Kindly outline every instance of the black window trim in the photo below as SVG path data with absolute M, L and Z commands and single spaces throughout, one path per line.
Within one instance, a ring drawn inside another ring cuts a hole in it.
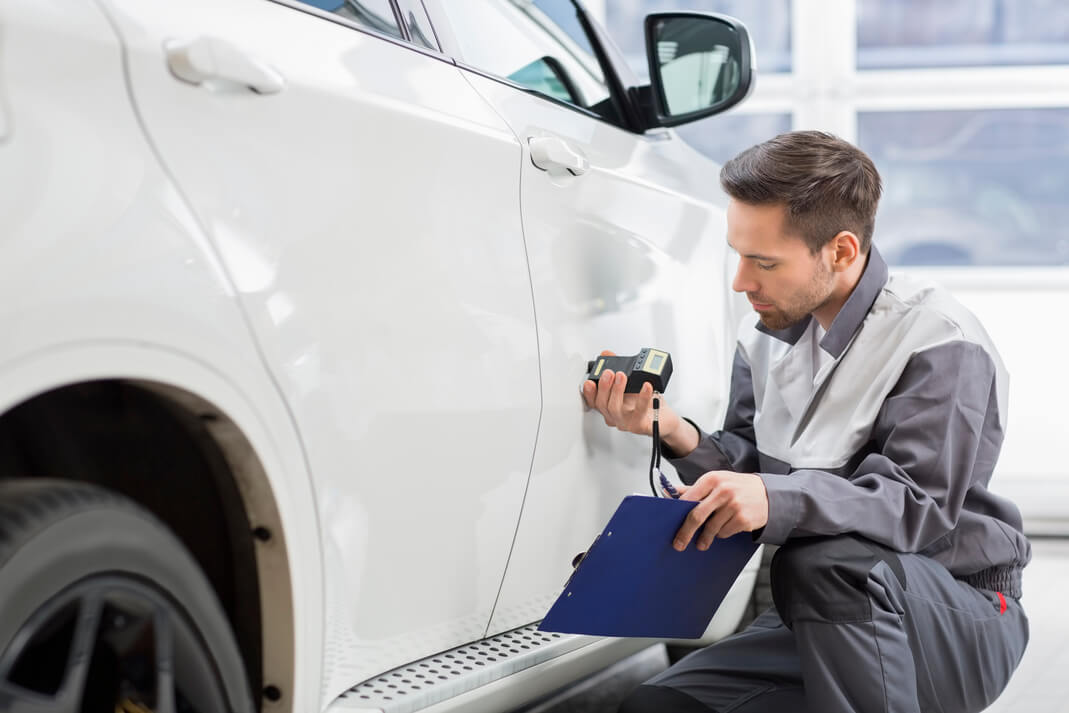
M 318 18 L 323 19 L 370 36 L 419 53 L 431 58 L 450 64 L 456 64 L 453 58 L 443 51 L 426 47 L 410 40 L 411 35 L 403 18 L 399 20 L 400 10 L 395 0 L 389 0 L 391 8 L 402 32 L 401 38 L 377 31 L 365 25 L 361 25 L 339 15 L 327 11 L 321 10 L 299 0 L 268 0 L 274 3 Z M 442 45 L 436 34 L 435 39 Z
M 538 98 L 598 120 L 610 126 L 624 130 L 628 130 L 628 127 L 620 125 L 607 119 L 602 115 L 578 105 L 570 103 L 539 91 L 530 87 L 524 86 L 506 78 L 488 71 L 465 63 L 454 58 L 453 63 L 460 69 L 479 75 L 523 92 L 534 97 Z
M 609 98 L 621 119 L 621 123 L 611 121 L 604 116 L 584 107 L 561 100 L 484 69 L 471 65 L 464 61 L 446 14 L 439 5 L 450 0 L 422 0 L 443 52 L 458 68 L 498 82 L 527 94 L 579 113 L 602 122 L 609 126 L 632 133 L 643 133 L 645 128 L 635 121 L 636 111 L 618 75 L 616 64 L 611 60 L 611 56 L 602 45 L 602 34 L 578 0 L 570 0 L 578 15 L 583 30 L 591 44 L 609 90 Z
M 412 32 L 401 8 L 399 0 L 389 0 L 394 10 L 395 16 L 403 33 L 410 43 L 418 47 L 424 47 L 413 40 Z M 433 24 L 430 20 L 430 14 L 427 12 L 425 3 L 421 0 L 411 0 L 418 3 L 424 10 L 424 15 L 427 17 L 431 34 L 433 39 L 438 46 L 438 49 L 430 48 L 426 48 L 440 54 L 442 45 Z

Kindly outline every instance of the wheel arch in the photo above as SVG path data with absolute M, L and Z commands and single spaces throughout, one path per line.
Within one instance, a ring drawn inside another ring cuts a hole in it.
M 107 351 L 140 352 L 141 368 L 123 370 L 109 357 L 110 367 L 101 368 L 101 345 L 92 348 L 55 350 L 26 359 L 11 370 L 0 369 L 0 477 L 58 477 L 96 483 L 126 495 L 164 521 L 195 556 L 223 604 L 246 663 L 251 685 L 264 710 L 281 711 L 297 710 L 318 691 L 319 659 L 297 666 L 301 651 L 315 651 L 316 641 L 298 641 L 300 634 L 322 629 L 308 626 L 310 614 L 296 602 L 320 590 L 309 586 L 309 570 L 321 571 L 317 547 L 312 558 L 308 549 L 317 539 L 288 524 L 315 515 L 309 488 L 305 498 L 293 498 L 308 478 L 282 477 L 278 445 L 265 432 L 265 415 L 235 400 L 235 392 L 210 394 L 212 378 L 193 380 L 181 378 L 203 368 L 184 359 L 184 374 L 148 367 L 154 355 L 173 363 L 177 354 L 126 345 L 111 347 Z M 69 370 L 63 379 L 44 376 L 57 361 L 70 365 L 73 359 L 87 368 Z M 13 382 L 21 382 L 15 393 L 5 388 Z M 76 473 L 70 464 L 82 464 Z M 300 455 L 290 457 L 303 465 Z

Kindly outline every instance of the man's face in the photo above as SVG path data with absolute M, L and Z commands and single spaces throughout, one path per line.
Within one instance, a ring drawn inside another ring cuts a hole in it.
M 731 199 L 727 213 L 729 245 L 740 255 L 740 263 L 732 286 L 735 291 L 745 293 L 764 325 L 773 330 L 783 329 L 796 323 L 828 302 L 835 285 L 835 276 L 830 266 L 830 258 L 823 250 L 814 256 L 801 238 L 785 231 L 786 208 L 782 205 L 750 205 Z

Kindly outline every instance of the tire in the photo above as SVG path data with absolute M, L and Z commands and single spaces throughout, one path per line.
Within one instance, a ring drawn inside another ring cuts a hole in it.
M 9 713 L 151 711 L 178 713 L 253 713 L 254 708 L 242 659 L 227 619 L 207 579 L 181 543 L 156 518 L 126 498 L 94 486 L 56 479 L 0 480 L 0 710 Z

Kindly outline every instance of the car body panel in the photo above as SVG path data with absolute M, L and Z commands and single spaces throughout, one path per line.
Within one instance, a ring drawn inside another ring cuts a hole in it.
M 0 31 L 3 37 L 3 90 L 10 113 L 9 135 L 0 148 L 0 223 L 3 227 L 0 271 L 0 413 L 39 394 L 76 383 L 105 379 L 131 380 L 196 396 L 240 431 L 254 452 L 265 482 L 245 484 L 256 489 L 260 510 L 251 508 L 250 518 L 273 512 L 290 526 L 271 545 L 282 571 L 260 572 L 276 589 L 265 598 L 264 640 L 276 644 L 264 657 L 264 678 L 277 684 L 295 710 L 309 710 L 318 703 L 322 640 L 321 581 L 323 575 L 314 498 L 295 425 L 263 364 L 220 261 L 143 137 L 124 85 L 121 44 L 100 8 L 86 0 L 13 0 L 0 7 Z
M 0 224 L 4 225 L 0 312 L 0 412 L 52 388 L 95 379 L 123 380 L 187 395 L 217 411 L 246 442 L 264 476 L 246 503 L 251 520 L 279 525 L 260 572 L 264 612 L 264 683 L 281 688 L 280 710 L 323 710 L 342 691 L 383 671 L 542 617 L 572 557 L 602 525 L 623 494 L 644 489 L 647 440 L 614 432 L 582 408 L 577 389 L 587 361 L 601 348 L 663 347 L 697 365 L 677 371 L 668 399 L 706 424 L 721 417 L 730 352 L 721 208 L 714 198 L 716 168 L 667 131 L 633 134 L 578 111 L 457 67 L 449 58 L 348 26 L 288 0 L 167 3 L 162 0 L 11 0 L 0 9 L 3 64 L 0 68 Z M 174 42 L 216 40 L 280 82 L 255 93 L 224 78 L 193 85 L 167 63 Z M 586 152 L 594 166 L 579 194 L 532 166 L 526 140 L 535 135 L 564 137 Z M 634 652 L 636 641 L 601 641 L 556 664 L 558 681 Z M 535 678 L 494 686 L 493 701 L 538 692 Z
M 326 571 L 325 700 L 383 669 L 484 636 L 506 561 L 533 454 L 540 404 L 533 309 L 518 209 L 520 150 L 515 138 L 450 63 L 301 9 L 261 0 L 174 3 L 108 0 L 129 50 L 132 92 L 152 140 L 222 256 L 272 372 L 300 426 L 318 499 Z M 277 94 L 258 94 L 234 83 L 187 84 L 168 73 L 165 42 L 209 37 L 276 71 L 286 84 Z
M 726 255 L 723 206 L 716 203 L 716 165 L 699 157 L 670 131 L 636 134 L 468 69 L 466 78 L 500 111 L 525 146 L 522 194 L 525 238 L 530 262 L 538 323 L 544 408 L 536 454 L 519 529 L 489 633 L 498 633 L 541 618 L 569 575 L 572 558 L 587 548 L 625 494 L 648 491 L 649 440 L 607 428 L 595 412 L 584 413 L 579 388 L 589 360 L 608 347 L 624 355 L 651 345 L 684 356 L 665 398 L 704 424 L 716 421 L 726 396 L 725 376 L 733 345 L 725 342 L 729 306 L 723 279 Z M 545 137 L 559 141 L 588 158 L 590 169 L 581 175 L 541 170 L 530 160 L 529 140 Z

